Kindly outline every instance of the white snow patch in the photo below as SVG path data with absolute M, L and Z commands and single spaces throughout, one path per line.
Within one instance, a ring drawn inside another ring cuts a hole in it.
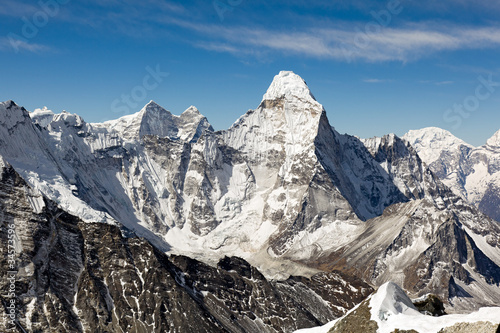
M 25 189 L 27 196 L 28 201 L 31 207 L 36 214 L 38 214 L 42 213 L 43 209 L 44 207 L 45 209 L 45 203 L 43 199 L 43 197 L 40 192 L 32 190 L 32 189 L 26 187 Z
M 32 329 L 32 324 L 31 319 L 34 309 L 37 298 L 35 296 L 26 306 L 26 311 L 25 316 L 27 329 L 31 331 Z

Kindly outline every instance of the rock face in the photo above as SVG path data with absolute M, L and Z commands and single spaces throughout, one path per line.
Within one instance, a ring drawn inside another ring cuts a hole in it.
M 472 332 L 493 333 L 498 333 L 500 329 L 500 324 L 494 324 L 490 322 L 477 322 L 475 323 L 459 323 L 447 328 L 442 329 L 437 333 L 468 333 Z
M 62 210 L 27 185 L 11 166 L 2 161 L 0 185 L 0 211 L 2 215 L 2 243 L 7 244 L 8 226 L 12 224 L 16 234 L 15 253 L 16 289 L 15 293 L 16 323 L 19 331 L 41 332 L 289 332 L 295 329 L 323 324 L 339 316 L 367 296 L 373 290 L 360 280 L 336 273 L 321 273 L 308 278 L 292 277 L 284 281 L 269 281 L 256 269 L 243 260 L 235 257 L 222 259 L 215 268 L 190 258 L 179 256 L 168 257 L 145 240 L 136 237 L 124 238 L 119 227 L 102 223 L 86 223 Z M 8 270 L 1 269 L 2 304 L 5 308 L 11 301 L 4 292 L 9 289 Z M 1 267 L 9 267 L 6 247 L 2 247 L 0 255 Z M 2 315 L 1 330 L 8 331 L 14 326 Z
M 457 194 L 475 206 L 481 211 L 495 220 L 500 222 L 500 130 L 488 140 L 486 145 L 476 148 L 458 139 L 447 131 L 435 128 L 425 128 L 420 130 L 407 133 L 403 138 L 412 144 L 424 161 L 439 178 Z
M 371 315 L 369 306 L 367 301 L 364 301 L 355 309 L 347 315 L 338 321 L 333 328 L 328 331 L 328 333 L 356 333 L 360 332 L 371 333 L 376 333 L 378 328 L 377 323 L 371 319 Z
M 417 300 L 413 300 L 413 303 L 420 313 L 433 316 L 441 316 L 446 314 L 443 302 L 435 295 L 429 294 Z

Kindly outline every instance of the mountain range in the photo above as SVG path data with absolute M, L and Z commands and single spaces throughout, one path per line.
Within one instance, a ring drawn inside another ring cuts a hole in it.
M 425 129 L 411 131 L 405 135 L 404 139 L 411 143 L 423 160 L 436 175 L 456 194 L 475 206 L 481 211 L 497 221 L 500 221 L 500 130 L 489 139 L 486 144 L 480 147 L 475 147 L 453 136 L 450 132 L 436 128 L 423 128 Z
M 102 123 L 87 123 L 78 115 L 65 112 L 56 115 L 45 108 L 30 112 L 11 101 L 0 103 L 0 128 L 2 241 L 6 244 L 8 223 L 15 225 L 17 270 L 20 291 L 16 297 L 19 310 L 16 324 L 20 331 L 131 332 L 173 331 L 188 332 L 286 332 L 328 323 L 361 302 L 376 288 L 390 281 L 400 284 L 413 298 L 432 293 L 444 300 L 448 311 L 459 312 L 500 303 L 500 241 L 499 208 L 500 131 L 484 147 L 475 148 L 436 128 L 413 131 L 400 138 L 392 134 L 379 138 L 364 139 L 337 132 L 301 77 L 285 70 L 276 76 L 256 109 L 246 112 L 227 130 L 215 131 L 204 116 L 193 106 L 177 117 L 152 101 L 137 113 Z M 1 290 L 9 290 L 5 271 L 2 278 Z

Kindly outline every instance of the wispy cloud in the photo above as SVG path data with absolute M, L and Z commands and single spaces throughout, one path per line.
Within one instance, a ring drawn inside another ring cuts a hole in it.
M 88 8 L 77 1 L 71 6 L 65 6 L 57 16 L 58 20 L 93 28 L 108 34 L 118 33 L 138 38 L 160 38 L 181 39 L 198 48 L 243 57 L 269 55 L 294 55 L 340 61 L 386 62 L 390 61 L 407 62 L 431 56 L 439 52 L 475 49 L 500 48 L 500 26 L 496 25 L 467 27 L 433 22 L 408 23 L 401 25 L 406 19 L 401 18 L 398 26 L 394 21 L 390 26 L 368 31 L 366 22 L 332 22 L 327 19 L 319 21 L 310 19 L 305 14 L 295 18 L 301 23 L 288 30 L 273 29 L 246 22 L 238 25 L 230 24 L 207 23 L 207 11 L 216 14 L 210 2 L 196 1 L 197 6 L 162 0 L 145 0 L 141 2 L 130 0 L 88 0 L 93 5 Z M 16 7 L 14 0 L 5 0 L 6 5 L 0 8 L 0 15 L 22 16 L 32 12 L 38 7 L 24 3 Z M 300 6 L 332 7 L 319 1 L 294 0 L 286 3 Z M 39 52 L 47 48 L 42 45 L 21 42 L 18 48 L 32 52 Z M 371 7 L 360 0 L 355 0 L 347 6 L 369 12 Z M 414 8 L 426 9 L 420 4 L 405 2 L 405 13 Z M 461 7 L 468 8 L 473 5 L 473 0 L 455 0 Z M 486 5 L 492 11 L 499 9 L 500 5 Z M 379 1 L 382 9 L 386 1 Z M 477 5 L 485 10 L 485 5 Z M 377 23 L 373 20 L 367 24 Z M 184 29 L 180 34 L 178 28 Z M 443 0 L 448 3 L 453 0 Z
M 424 84 L 430 84 L 439 86 L 446 85 L 450 85 L 455 83 L 455 81 L 448 80 L 442 81 L 424 80 L 420 80 L 419 83 Z
M 438 82 L 435 82 L 434 84 L 439 86 L 442 85 L 449 85 L 454 83 L 454 81 L 442 81 Z
M 0 40 L 0 50 L 16 52 L 23 51 L 34 53 L 40 53 L 52 51 L 54 50 L 48 46 L 40 44 L 34 43 L 30 43 L 29 41 L 25 41 L 11 37 L 6 38 L 2 37 Z
M 36 5 L 24 3 L 20 1 L 16 0 L 2 0 L 2 4 L 0 6 L 0 15 L 3 16 L 18 17 L 20 18 L 24 16 L 31 15 L 38 10 L 39 10 Z
M 392 82 L 392 80 L 385 79 L 369 78 L 367 79 L 363 79 L 362 81 L 366 83 L 381 83 Z
M 329 58 L 342 61 L 353 61 L 357 60 L 372 62 L 395 61 L 407 62 L 429 56 L 438 52 L 471 49 L 495 48 L 500 46 L 500 27 L 480 27 L 460 28 L 451 26 L 428 28 L 429 24 L 414 25 L 403 28 L 391 28 L 381 29 L 376 33 L 367 33 L 360 29 L 322 28 L 312 28 L 302 31 L 287 32 L 261 29 L 250 29 L 246 27 L 226 27 L 206 25 L 190 22 L 176 21 L 175 24 L 194 31 L 212 39 L 209 44 L 199 44 L 201 47 L 219 52 L 228 52 L 234 54 L 249 54 L 249 47 L 256 51 L 274 51 L 283 53 L 322 58 Z

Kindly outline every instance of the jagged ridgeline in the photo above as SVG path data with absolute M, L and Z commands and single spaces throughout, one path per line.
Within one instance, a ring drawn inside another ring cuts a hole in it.
M 137 113 L 102 123 L 86 123 L 80 116 L 64 112 L 57 115 L 45 109 L 29 112 L 11 101 L 0 103 L 0 155 L 2 159 L 2 238 L 10 220 L 16 227 L 17 243 L 19 326 L 29 331 L 142 332 L 290 332 L 296 329 L 326 324 L 363 300 L 374 288 L 394 280 L 414 298 L 431 292 L 444 300 L 448 312 L 500 304 L 500 227 L 489 212 L 455 191 L 421 160 L 421 150 L 394 135 L 364 140 L 337 132 L 330 124 L 325 111 L 309 90 L 304 80 L 292 72 L 279 72 L 257 108 L 244 114 L 229 129 L 215 132 L 205 117 L 193 106 L 177 117 L 152 101 Z M 499 156 L 498 147 L 489 144 L 489 154 Z M 4 278 L 1 289 L 9 288 Z

